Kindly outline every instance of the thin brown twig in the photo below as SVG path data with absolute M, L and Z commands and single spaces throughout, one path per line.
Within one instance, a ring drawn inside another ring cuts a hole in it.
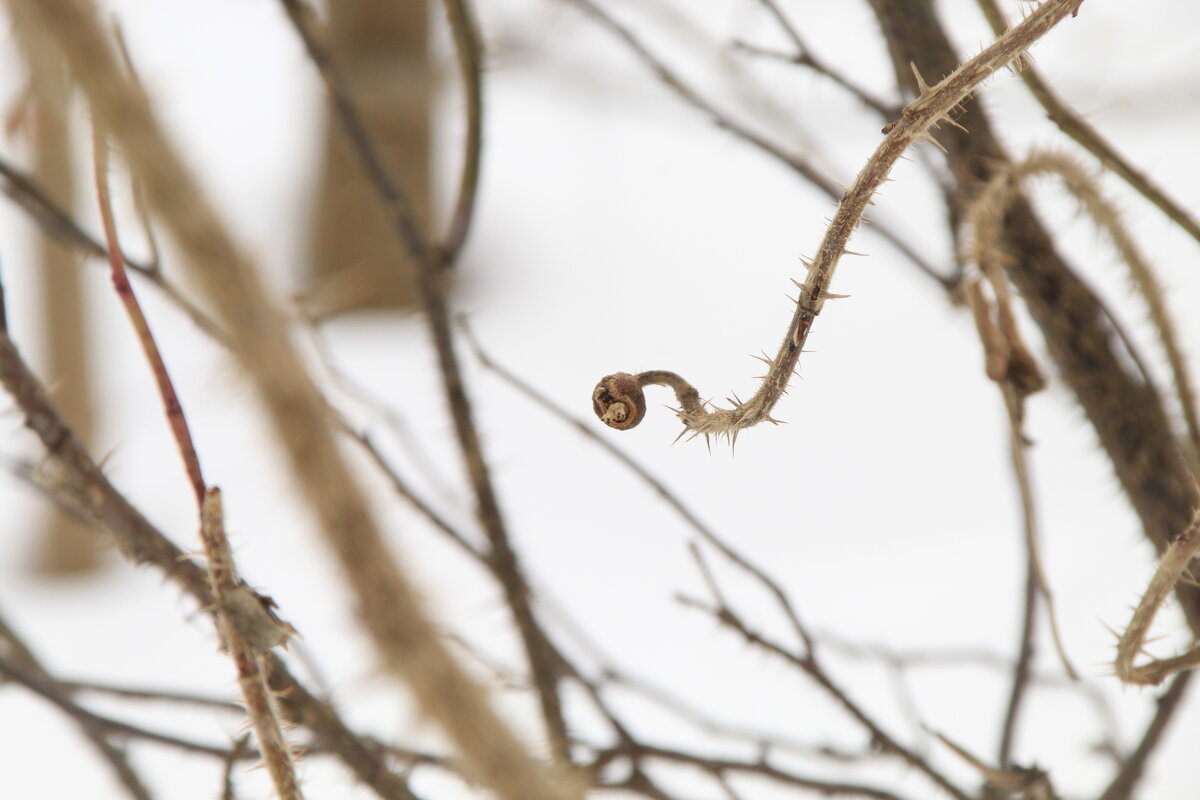
M 890 791 L 866 785 L 813 778 L 784 769 L 762 759 L 744 760 L 701 755 L 672 748 L 636 743 L 627 743 L 613 748 L 599 751 L 599 757 L 614 758 L 624 756 L 692 766 L 712 775 L 719 776 L 734 774 L 763 777 L 785 786 L 792 787 L 831 797 L 864 797 L 879 800 L 900 800 L 900 796 Z
M 553 782 L 543 765 L 536 763 L 488 703 L 484 693 L 449 654 L 408 577 L 401 570 L 329 429 L 325 408 L 288 335 L 281 313 L 269 298 L 253 264 L 235 244 L 208 199 L 163 132 L 146 93 L 122 72 L 91 4 L 68 0 L 7 0 L 21 9 L 58 48 L 96 115 L 118 143 L 156 215 L 171 233 L 189 270 L 233 333 L 234 351 L 255 384 L 305 500 L 311 504 L 359 604 L 359 613 L 388 671 L 409 683 L 423 713 L 439 722 L 461 750 L 475 778 L 512 800 L 565 797 L 572 794 Z
M 804 66 L 826 77 L 887 119 L 895 118 L 901 111 L 901 106 L 883 101 L 836 70 L 814 55 L 812 50 L 804 40 L 798 29 L 790 20 L 775 0 L 759 0 L 760 4 L 765 8 L 776 21 L 794 47 L 793 54 L 773 54 L 792 63 Z M 739 47 L 750 52 L 771 55 L 761 50 L 740 42 Z
M 439 262 L 421 231 L 405 193 L 392 178 L 378 155 L 379 149 L 364 123 L 322 37 L 311 10 L 302 0 L 280 0 L 326 85 L 336 116 L 362 162 L 369 179 L 392 217 L 394 228 L 416 263 L 417 285 L 435 348 L 443 387 L 467 472 L 476 496 L 476 512 L 489 541 L 489 566 L 501 587 L 517 627 L 531 670 L 541 712 L 556 762 L 565 765 L 570 763 L 569 741 L 558 688 L 561 659 L 535 618 L 528 585 L 511 542 L 484 456 L 453 343 L 448 309 Z M 509 764 L 509 774 L 500 780 L 516 779 L 521 773 Z M 524 778 L 533 781 L 533 771 L 526 772 Z
M 206 485 L 186 417 L 156 341 L 125 272 L 108 185 L 108 147 L 98 122 L 93 121 L 92 134 L 95 183 L 113 283 L 130 319 L 154 377 L 169 424 L 196 499 L 202 539 L 208 563 L 210 581 L 216 602 L 215 615 L 222 642 L 234 663 L 242 695 L 265 762 L 279 800 L 302 800 L 292 749 L 287 742 L 277 707 L 272 699 L 264 673 L 263 652 L 287 641 L 291 627 L 278 621 L 265 602 L 238 578 L 225 532 L 220 490 Z M 236 624 L 232 618 L 236 613 L 243 624 Z
M 203 505 L 206 487 L 199 461 L 184 412 L 163 358 L 125 270 L 125 261 L 117 234 L 108 181 L 108 146 L 98 124 L 93 120 L 92 130 L 93 174 L 112 281 L 116 292 L 125 309 L 152 374 L 174 439 L 182 460 L 198 509 Z
M 448 228 L 439 247 L 439 259 L 443 267 L 454 266 L 470 231 L 478 193 L 483 145 L 483 48 L 477 24 L 469 0 L 442 0 L 453 38 L 464 90 L 466 127 L 463 160 L 457 197 Z
M 40 438 L 52 467 L 42 485 L 83 516 L 90 525 L 109 534 L 126 557 L 135 564 L 152 566 L 195 599 L 201 608 L 210 609 L 216 604 L 204 570 L 189 556 L 166 538 L 115 488 L 55 410 L 43 388 L 7 335 L 0 331 L 0 380 L 24 415 L 26 425 Z M 404 782 L 381 761 L 379 751 L 349 729 L 332 707 L 316 698 L 293 677 L 282 660 L 272 655 L 268 658 L 270 684 L 293 722 L 308 727 L 323 748 L 337 755 L 359 779 L 381 797 L 390 800 L 415 800 Z
M 644 761 L 649 760 L 686 764 L 697 767 L 716 779 L 731 773 L 759 776 L 781 784 L 808 789 L 835 796 L 839 795 L 872 797 L 881 800 L 898 800 L 896 796 L 884 790 L 859 784 L 842 783 L 805 776 L 772 763 L 765 742 L 754 760 L 741 760 L 701 755 L 646 743 L 638 739 L 605 699 L 602 685 L 590 679 L 572 666 L 570 675 L 584 689 L 596 709 L 612 727 L 618 743 L 610 747 L 590 747 L 594 752 L 591 763 L 587 765 L 596 786 L 603 788 L 624 788 L 649 797 L 671 799 L 645 774 Z M 631 761 L 631 774 L 626 780 L 607 782 L 598 780 L 603 768 L 621 757 Z
M 133 767 L 123 749 L 109 739 L 112 734 L 125 732 L 116 730 L 105 718 L 82 709 L 69 696 L 69 690 L 48 672 L 21 636 L 0 615 L 0 673 L 47 699 L 75 721 L 83 733 L 109 765 L 128 794 L 135 800 L 151 800 L 151 795 L 140 775 Z
M 774 580 L 731 547 L 672 491 L 638 462 L 607 439 L 598 435 L 593 426 L 587 425 L 553 402 L 543 393 L 493 359 L 485 350 L 464 319 L 460 317 L 459 321 L 467 340 L 481 364 L 493 372 L 530 400 L 575 429 L 621 463 L 649 486 L 700 536 L 732 562 L 756 579 L 769 590 L 785 615 L 798 639 L 807 648 L 812 649 L 814 644 L 788 597 Z
M 741 122 L 719 110 L 650 51 L 628 28 L 613 17 L 605 8 L 591 0 L 570 0 L 577 6 L 617 36 L 658 79 L 686 103 L 707 116 L 716 126 L 784 164 L 832 200 L 840 201 L 844 194 L 844 187 L 827 176 L 800 154 L 787 151 Z M 944 275 L 884 223 L 876 220 L 870 227 L 924 274 L 936 281 L 945 289 L 951 288 L 954 281 Z
M 956 800 L 969 800 L 968 795 L 932 766 L 918 753 L 904 746 L 889 734 L 833 681 L 812 652 L 798 654 L 756 632 L 731 607 L 715 606 L 687 596 L 679 596 L 678 600 L 685 607 L 702 611 L 721 624 L 739 634 L 747 643 L 779 657 L 796 667 L 811 679 L 836 701 L 869 735 L 884 753 L 893 754 L 922 774 Z
M 1184 671 L 1175 675 L 1166 691 L 1157 699 L 1155 712 L 1135 750 L 1123 760 L 1116 774 L 1098 800 L 1128 800 L 1133 796 L 1137 785 L 1143 776 L 1150 756 L 1155 752 L 1167 728 L 1182 705 L 1182 700 L 1195 673 L 1191 671 Z
M 71 693 L 92 693 L 127 699 L 151 702 L 157 702 L 196 706 L 235 713 L 244 712 L 244 707 L 240 704 L 229 700 L 187 692 L 118 685 L 87 680 L 58 679 L 58 684 Z
M 226 748 L 196 742 L 110 718 L 91 711 L 74 702 L 67 692 L 50 678 L 21 667 L 0 656 L 0 673 L 43 697 L 84 726 L 107 734 L 113 734 L 158 743 L 188 752 L 224 758 L 227 752 Z
M 1089 123 L 1055 93 L 1031 64 L 1025 64 L 1019 72 L 1019 76 L 1050 119 L 1065 134 L 1086 149 L 1106 167 L 1118 175 L 1169 218 L 1181 227 L 1196 241 L 1200 243 L 1200 222 L 1126 158 Z M 1007 22 L 994 0 L 976 0 L 996 35 L 1001 35 L 1008 27 Z
M 90 256 L 107 259 L 107 247 L 84 231 L 69 213 L 56 204 L 33 180 L 4 159 L 0 157 L 0 189 L 35 221 L 46 235 L 75 248 Z M 172 282 L 165 277 L 156 260 L 148 262 L 134 259 L 122 254 L 127 268 L 149 283 L 180 311 L 202 332 L 226 348 L 230 347 L 228 336 L 208 314 L 195 304 Z
M 1009 419 L 1011 455 L 1014 473 L 1017 479 L 1023 515 L 1023 537 L 1026 547 L 1026 573 L 1022 601 L 1023 613 L 1016 659 L 1013 666 L 1010 692 L 1003 719 L 998 745 L 997 764 L 1002 771 L 1010 768 L 1017 724 L 1023 701 L 1030 686 L 1035 645 L 1034 638 L 1037 623 L 1038 573 L 1035 520 L 1032 503 L 1031 487 L 1024 459 L 1025 442 L 1021 426 L 1023 400 L 1011 386 L 1000 385 Z
M 1200 666 L 1200 645 L 1194 644 L 1187 652 L 1166 658 L 1154 658 L 1138 666 L 1134 661 L 1144 648 L 1152 624 L 1159 610 L 1187 570 L 1192 560 L 1200 550 L 1200 509 L 1197 509 L 1191 523 L 1167 549 L 1160 560 L 1146 590 L 1133 613 L 1131 620 L 1119 638 L 1114 668 L 1117 677 L 1125 683 L 1138 684 L 1157 684 L 1172 674 Z
M 920 96 L 905 108 L 899 120 L 885 126 L 886 138 L 863 167 L 853 185 L 846 191 L 814 258 L 805 264 L 809 267 L 804 282 L 796 281 L 801 293 L 785 336 L 757 392 L 746 402 L 733 401 L 732 407 L 677 414 L 691 433 L 725 435 L 732 443 L 740 431 L 763 422 L 774 421 L 770 413 L 786 391 L 812 327 L 826 300 L 834 296 L 827 291 L 850 237 L 862 221 L 865 210 L 899 158 L 916 142 L 929 139 L 931 128 L 943 121 L 991 74 L 1016 59 L 1059 22 L 1078 9 L 1079 0 L 1048 0 L 1031 13 L 1025 20 L 931 88 L 919 79 Z M 573 0 L 588 6 L 591 0 Z

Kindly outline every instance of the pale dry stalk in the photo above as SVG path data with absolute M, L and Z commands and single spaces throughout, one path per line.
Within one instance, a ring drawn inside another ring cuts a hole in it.
M 8 0 L 9 5 L 26 13 L 57 42 L 95 114 L 127 156 L 131 173 L 142 187 L 150 207 L 171 233 L 187 269 L 221 316 L 233 339 L 233 351 L 255 383 L 299 487 L 299 494 L 310 503 L 356 597 L 357 610 L 387 670 L 410 685 L 422 711 L 437 721 L 460 749 L 471 776 L 507 800 L 558 800 L 578 794 L 559 785 L 528 753 L 507 725 L 495 714 L 483 692 L 452 657 L 413 586 L 386 545 L 362 491 L 337 447 L 323 403 L 291 342 L 283 316 L 268 297 L 253 264 L 236 246 L 193 176 L 165 136 L 146 94 L 123 73 L 91 3 L 68 0 Z
M 921 95 L 904 109 L 899 119 L 885 127 L 886 136 L 843 197 L 814 258 L 808 262 L 806 279 L 796 282 L 801 292 L 784 338 L 756 393 L 747 402 L 734 401 L 733 407 L 691 410 L 683 407 L 678 414 L 687 431 L 697 434 L 725 436 L 733 441 L 741 430 L 771 420 L 771 411 L 785 393 L 812 326 L 830 295 L 828 288 L 850 238 L 863 219 L 867 207 L 895 164 L 910 146 L 921 140 L 932 141 L 929 131 L 942 122 L 954 123 L 950 115 L 985 79 L 1020 56 L 1055 25 L 1078 10 L 1082 0 L 1049 0 L 1036 9 L 1023 21 L 931 88 L 918 78 Z M 601 417 L 608 409 L 596 408 Z

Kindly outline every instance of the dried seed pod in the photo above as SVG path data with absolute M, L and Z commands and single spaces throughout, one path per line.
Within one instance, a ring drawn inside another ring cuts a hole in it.
M 593 408 L 598 418 L 608 426 L 620 430 L 626 430 L 634 427 L 640 423 L 646 412 L 646 403 L 640 380 L 633 375 L 621 371 L 607 376 L 600 380 L 593 391 Z

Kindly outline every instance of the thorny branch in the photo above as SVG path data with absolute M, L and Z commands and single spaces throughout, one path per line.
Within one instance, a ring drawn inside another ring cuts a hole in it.
M 1018 57 L 1061 20 L 1078 10 L 1079 0 L 1051 0 L 1038 7 L 1025 20 L 931 88 L 918 78 L 921 95 L 904 109 L 899 119 L 885 127 L 886 137 L 846 191 L 815 257 L 809 262 L 805 281 L 794 281 L 801 291 L 795 312 L 776 355 L 768 361 L 768 372 L 754 395 L 743 403 L 734 398 L 732 408 L 689 408 L 689 399 L 696 391 L 684 381 L 675 389 L 681 408 L 677 415 L 691 434 L 718 435 L 734 441 L 740 431 L 765 421 L 776 422 L 770 413 L 786 391 L 810 331 L 826 300 L 834 296 L 827 290 L 850 237 L 862 221 L 865 210 L 899 158 L 918 140 L 928 140 L 931 128 L 944 121 L 952 121 L 949 116 L 983 80 Z M 638 413 L 612 415 L 597 402 L 597 413 L 609 426 L 632 427 L 626 420 L 644 415 L 644 408 Z M 596 392 L 602 391 L 603 379 Z
M 1118 678 L 1127 683 L 1140 684 L 1157 684 L 1174 673 L 1200 666 L 1200 644 L 1184 653 L 1166 658 L 1155 658 L 1141 665 L 1133 663 L 1145 646 L 1151 625 L 1158 611 L 1179 582 L 1187 573 L 1189 565 L 1200 550 L 1200 508 L 1192 522 L 1168 548 L 1162 557 L 1153 576 L 1130 621 L 1118 642 L 1115 671 Z

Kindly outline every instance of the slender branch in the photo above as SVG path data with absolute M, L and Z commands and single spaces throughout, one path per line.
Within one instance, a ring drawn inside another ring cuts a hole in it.
M 1156 710 L 1139 743 L 1133 753 L 1123 761 L 1118 772 L 1098 800 L 1128 800 L 1133 797 L 1136 786 L 1144 774 L 1148 760 L 1156 750 L 1167 728 L 1182 705 L 1182 700 L 1195 673 L 1190 670 L 1175 675 L 1169 687 L 1156 701 Z
M 83 680 L 58 679 L 58 684 L 68 691 L 93 693 L 128 699 L 152 702 L 162 702 L 196 706 L 234 713 L 241 713 L 244 709 L 241 704 L 224 699 L 191 693 L 160 689 L 149 689 Z
M 187 752 L 224 758 L 228 752 L 227 748 L 202 743 L 159 732 L 97 714 L 76 704 L 62 688 L 49 679 L 20 668 L 7 659 L 0 657 L 0 673 L 46 699 L 83 725 L 92 727 L 103 732 L 162 744 Z
M 76 721 L 83 733 L 109 765 L 128 794 L 135 800 L 151 800 L 151 796 L 143 781 L 131 764 L 124 751 L 109 739 L 110 734 L 119 732 L 105 719 L 82 709 L 69 696 L 69 690 L 49 674 L 20 635 L 0 615 L 0 673 L 47 699 Z
M 1200 665 L 1200 645 L 1194 645 L 1185 653 L 1161 659 L 1155 658 L 1141 665 L 1135 665 L 1134 660 L 1143 650 L 1153 621 L 1162 605 L 1186 572 L 1191 561 L 1200 550 L 1200 509 L 1197 510 L 1191 524 L 1168 548 L 1163 555 L 1151 580 L 1118 643 L 1115 670 L 1117 677 L 1125 683 L 1142 684 L 1157 684 L 1170 675 L 1183 670 L 1188 670 Z
M 900 120 L 885 126 L 886 138 L 864 166 L 853 185 L 845 193 L 815 257 L 808 263 L 808 274 L 803 282 L 797 282 L 801 293 L 786 334 L 756 394 L 745 402 L 734 401 L 733 407 L 677 414 L 687 430 L 697 434 L 723 435 L 734 441 L 741 430 L 772 419 L 770 413 L 786 390 L 812 326 L 831 294 L 827 291 L 849 239 L 863 219 L 863 214 L 896 162 L 917 140 L 928 139 L 931 128 L 944 120 L 987 77 L 1016 58 L 1065 17 L 1077 10 L 1081 0 L 1050 0 L 1037 8 L 1022 22 L 932 88 L 920 81 L 921 96 L 903 110 Z
M 24 414 L 26 425 L 37 435 L 55 465 L 54 482 L 43 486 L 84 517 L 91 525 L 109 534 L 123 554 L 135 564 L 151 565 L 195 599 L 199 608 L 210 609 L 216 604 L 204 570 L 144 518 L 110 482 L 53 408 L 45 391 L 6 334 L 0 333 L 0 381 Z M 291 721 L 308 727 L 322 746 L 339 757 L 361 781 L 387 800 L 415 800 L 403 781 L 388 768 L 377 750 L 349 729 L 333 709 L 313 696 L 293 677 L 282 660 L 272 655 L 268 659 L 270 686 L 278 696 Z
M 798 29 L 788 18 L 776 0 L 758 0 L 776 21 L 793 45 L 794 50 L 793 54 L 776 54 L 788 62 L 807 67 L 829 79 L 885 118 L 890 119 L 901 113 L 901 106 L 885 102 L 858 85 L 814 55 L 812 50 L 805 42 Z M 739 47 L 750 52 L 766 55 L 771 54 L 740 42 Z
M 811 679 L 836 701 L 868 734 L 883 752 L 893 754 L 924 775 L 949 795 L 957 800 L 969 800 L 968 795 L 952 783 L 917 753 L 898 742 L 838 686 L 819 663 L 813 653 L 797 654 L 751 629 L 737 613 L 725 606 L 712 606 L 689 597 L 678 597 L 683 605 L 706 613 L 719 623 L 739 634 L 747 643 L 783 659 L 797 668 Z
M 92 136 L 95 183 L 113 283 L 133 326 L 156 383 L 165 412 L 194 493 L 201 523 L 201 537 L 209 565 L 209 577 L 216 602 L 216 619 L 222 642 L 236 666 L 240 688 L 265 761 L 279 800 L 302 800 L 291 748 L 285 738 L 276 705 L 272 701 L 264 675 L 263 652 L 287 641 L 292 628 L 275 617 L 266 601 L 242 582 L 235 571 L 232 553 L 224 532 L 224 518 L 219 489 L 207 488 L 186 417 L 160 351 L 126 273 L 116 229 L 108 183 L 108 149 L 98 122 L 93 121 Z M 232 616 L 237 615 L 242 624 L 234 623 Z
M 666 747 L 637 743 L 627 743 L 597 753 L 599 758 L 611 758 L 623 756 L 693 766 L 718 778 L 730 774 L 751 775 L 769 779 L 779 784 L 809 791 L 829 797 L 864 797 L 879 800 L 900 800 L 900 796 L 888 790 L 861 784 L 823 780 L 786 770 L 762 759 L 744 760 L 705 756 Z
M 189 270 L 233 333 L 236 355 L 255 384 L 304 499 L 309 502 L 357 600 L 359 613 L 387 671 L 410 684 L 423 713 L 440 723 L 461 750 L 476 778 L 510 800 L 565 797 L 489 705 L 483 692 L 451 656 L 407 576 L 400 569 L 328 425 L 324 405 L 290 339 L 283 317 L 268 296 L 253 263 L 241 252 L 218 217 L 205 194 L 166 137 L 145 93 L 124 75 L 99 24 L 93 4 L 71 0 L 7 0 L 22 8 L 58 45 L 71 72 L 89 100 L 94 113 L 118 142 L 156 215 L 170 231 Z
M 1038 576 L 1035 518 L 1033 513 L 1031 487 L 1024 460 L 1024 443 L 1021 429 L 1022 401 L 1010 387 L 1001 386 L 1009 421 L 1013 468 L 1017 478 L 1024 520 L 1024 538 L 1026 546 L 1026 575 L 1022 601 L 1023 605 L 1022 623 L 1016 659 L 1013 667 L 1011 687 L 1002 725 L 998 749 L 997 764 L 1001 770 L 1009 769 L 1019 714 L 1032 677 L 1032 662 L 1035 650 L 1034 641 L 1037 620 Z
M 577 6 L 617 36 L 657 78 L 686 103 L 704 114 L 718 127 L 782 163 L 832 200 L 840 202 L 844 193 L 843 187 L 825 174 L 800 154 L 789 152 L 742 123 L 719 110 L 659 59 L 625 26 L 620 23 L 601 5 L 591 0 L 570 0 Z M 923 273 L 947 289 L 952 287 L 953 279 L 944 276 L 914 249 L 883 223 L 877 220 L 871 227 Z
M 463 161 L 457 197 L 449 226 L 439 248 L 439 257 L 443 266 L 448 267 L 455 263 L 469 234 L 477 197 L 483 141 L 483 49 L 479 32 L 469 0 L 442 0 L 454 41 L 466 102 L 466 130 Z
M 730 546 L 708 526 L 661 481 L 655 477 L 639 463 L 607 439 L 599 436 L 594 430 L 551 401 L 542 393 L 514 373 L 499 364 L 485 351 L 464 321 L 460 319 L 467 338 L 481 364 L 492 371 L 532 401 L 575 429 L 599 446 L 645 482 L 698 534 L 733 563 L 757 580 L 770 591 L 791 625 L 800 642 L 811 650 L 814 644 L 786 594 L 779 585 L 764 572 Z M 658 381 L 670 385 L 681 380 L 674 374 L 661 371 L 643 374 L 657 377 Z M 595 404 L 600 401 L 594 397 Z
M 108 147 L 98 123 L 93 121 L 92 128 L 93 172 L 111 276 L 115 290 L 125 309 L 152 373 L 170 427 L 196 501 L 198 509 L 204 504 L 205 482 L 185 415 L 163 358 L 125 270 L 125 261 L 118 239 L 108 183 Z
M 1065 134 L 1083 147 L 1183 229 L 1196 241 L 1200 243 L 1200 222 L 1127 159 L 1090 124 L 1055 93 L 1031 64 L 1026 64 L 1019 72 L 1021 79 L 1052 121 Z M 1007 28 L 1007 22 L 994 0 L 976 0 L 997 37 Z
M 537 621 L 532 608 L 529 588 L 512 545 L 484 456 L 453 344 L 449 312 L 442 282 L 440 264 L 420 230 L 404 191 L 390 176 L 378 154 L 378 147 L 365 125 L 323 41 L 310 8 L 301 0 L 280 0 L 324 81 L 340 123 L 362 162 L 367 175 L 392 217 L 393 225 L 417 266 L 417 284 L 436 353 L 443 387 L 466 469 L 476 496 L 477 514 L 490 542 L 489 563 L 510 608 L 531 669 L 541 712 L 557 763 L 570 764 L 569 742 L 558 689 L 560 658 Z M 509 765 L 509 774 L 498 780 L 523 779 L 521 771 Z M 534 779 L 531 772 L 523 778 Z
M 0 189 L 35 221 L 45 234 L 90 256 L 107 259 L 107 247 L 84 231 L 69 213 L 60 207 L 30 178 L 4 159 L 0 157 Z M 157 260 L 146 262 L 132 259 L 122 254 L 127 268 L 152 285 L 174 306 L 188 317 L 198 329 L 226 348 L 230 347 L 228 336 L 207 313 L 189 300 L 177 286 L 166 278 L 157 264 Z

